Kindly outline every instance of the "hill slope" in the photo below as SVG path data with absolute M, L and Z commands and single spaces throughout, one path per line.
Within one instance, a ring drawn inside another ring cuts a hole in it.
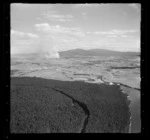
M 96 84 L 92 84 L 81 82 L 71 82 L 54 80 L 50 80 L 39 78 L 24 77 L 24 78 L 15 77 L 11 79 L 11 114 L 10 129 L 12 133 L 94 133 L 127 133 L 128 129 L 130 114 L 126 95 L 122 93 L 118 85 L 110 86 L 103 84 L 100 85 Z
M 82 57 L 87 56 L 136 56 L 140 54 L 137 52 L 122 52 L 109 50 L 101 49 L 95 49 L 87 50 L 79 49 L 75 49 L 73 50 L 63 51 L 59 52 L 61 58 L 62 57 L 69 57 L 84 56 Z

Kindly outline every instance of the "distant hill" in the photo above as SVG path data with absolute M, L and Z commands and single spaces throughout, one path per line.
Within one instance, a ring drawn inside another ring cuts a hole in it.
M 59 52 L 60 57 L 71 57 L 84 56 L 82 57 L 87 56 L 139 56 L 140 53 L 138 52 L 122 52 L 109 50 L 101 49 L 92 49 L 88 50 L 78 49 L 72 49 L 74 50 L 63 51 Z
M 75 57 L 79 57 L 96 56 L 107 56 L 105 57 L 112 56 L 120 56 L 124 57 L 128 56 L 126 57 L 135 56 L 140 56 L 140 53 L 136 52 L 122 52 L 109 50 L 101 49 L 92 49 L 88 50 L 78 49 L 72 49 L 74 50 L 63 51 L 59 52 L 59 54 L 60 58 Z M 11 55 L 11 61 L 22 61 L 26 60 L 30 61 L 39 60 L 43 60 L 48 59 L 44 56 L 46 55 L 42 53 L 32 53 L 28 54 L 24 53 L 25 54 L 19 54 Z

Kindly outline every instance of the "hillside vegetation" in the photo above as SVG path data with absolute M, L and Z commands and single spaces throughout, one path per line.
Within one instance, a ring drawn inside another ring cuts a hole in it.
M 72 82 L 52 80 L 37 78 L 26 77 L 22 78 L 17 77 L 13 77 L 11 80 L 11 112 L 10 129 L 12 133 L 78 133 L 85 132 L 83 133 L 94 132 L 103 133 L 107 132 L 111 133 L 116 132 L 128 132 L 129 119 L 130 115 L 129 110 L 127 99 L 127 96 L 120 91 L 119 86 L 115 85 L 111 86 L 103 84 L 100 85 L 96 84 L 92 84 L 81 82 Z

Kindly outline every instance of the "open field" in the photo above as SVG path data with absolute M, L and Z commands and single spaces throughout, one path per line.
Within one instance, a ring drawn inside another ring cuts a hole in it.
M 121 83 L 123 84 L 131 87 L 140 89 L 140 62 L 139 57 L 127 58 L 123 57 L 103 57 L 95 56 L 97 57 L 92 56 L 94 57 L 85 57 L 79 58 L 81 57 L 73 58 L 65 58 L 44 60 L 29 61 L 22 61 L 24 62 L 18 64 L 19 60 L 18 58 L 18 62 L 12 60 L 11 70 L 15 70 L 17 71 L 12 74 L 12 76 L 17 76 L 21 77 L 25 76 L 29 76 L 33 77 L 33 76 L 45 78 L 50 79 L 54 79 L 66 81 L 82 80 L 82 81 L 94 83 L 103 83 L 103 81 L 99 78 L 97 77 L 102 76 L 104 81 L 110 82 L 114 82 Z

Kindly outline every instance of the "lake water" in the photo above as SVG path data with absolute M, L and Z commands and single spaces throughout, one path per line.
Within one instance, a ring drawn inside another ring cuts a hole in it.
M 130 105 L 130 109 L 132 114 L 131 123 L 131 133 L 140 133 L 141 131 L 141 111 L 140 107 L 141 109 L 140 96 L 140 91 L 135 89 L 130 88 L 123 86 L 121 86 L 121 89 L 126 93 L 129 95 L 129 100 L 131 101 Z

